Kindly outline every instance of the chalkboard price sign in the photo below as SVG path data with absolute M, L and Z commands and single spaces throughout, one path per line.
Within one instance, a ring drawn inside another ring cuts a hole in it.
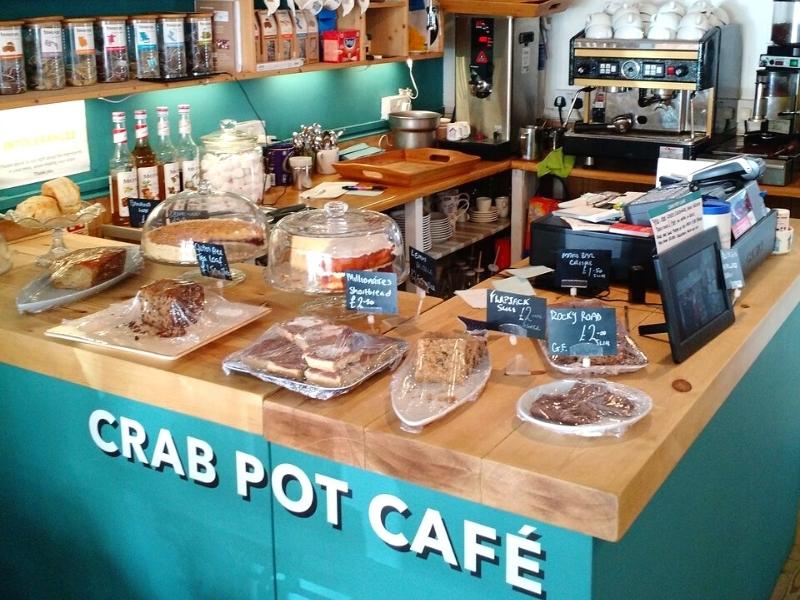
M 730 290 L 744 288 L 744 276 L 739 256 L 736 250 L 730 249 L 721 249 L 721 258 L 726 287 Z
M 608 289 L 610 282 L 611 250 L 562 250 L 557 258 L 555 274 L 555 282 L 561 287 L 591 288 Z
M 617 331 L 616 310 L 612 308 L 588 308 L 584 309 L 574 308 L 549 308 L 548 312 L 547 327 L 547 340 L 549 353 L 553 355 L 570 356 L 589 356 L 612 355 L 617 354 Z
M 203 276 L 219 279 L 232 280 L 232 274 L 226 256 L 224 248 L 222 245 L 210 243 L 194 242 L 194 246 L 199 268 Z
M 409 277 L 410 282 L 416 286 L 422 288 L 429 293 L 437 293 L 436 282 L 436 264 L 434 258 L 412 247 L 409 247 L 410 272 Z
M 190 220 L 200 220 L 209 218 L 209 214 L 207 210 L 201 209 L 174 209 L 168 213 L 168 220 L 171 222 Z
M 533 338 L 543 339 L 545 335 L 547 312 L 545 299 L 534 296 L 518 294 L 492 289 L 487 291 L 487 319 L 490 329 Z
M 139 228 L 143 227 L 146 220 L 150 213 L 160 202 L 159 200 L 151 200 L 139 198 L 129 198 L 127 200 L 130 218 L 130 224 L 132 227 Z
M 354 311 L 377 314 L 398 314 L 397 277 L 395 273 L 387 273 L 367 271 L 346 271 L 345 276 L 345 295 L 346 309 Z

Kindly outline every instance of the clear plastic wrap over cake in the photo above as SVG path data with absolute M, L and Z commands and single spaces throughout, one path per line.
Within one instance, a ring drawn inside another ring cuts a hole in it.
M 423 426 L 444 416 L 467 402 L 476 400 L 484 389 L 491 373 L 491 364 L 487 346 L 486 331 L 475 334 L 468 333 L 448 334 L 428 334 L 417 340 L 414 349 L 393 376 L 390 388 L 393 409 L 400 420 L 403 428 L 412 432 L 419 432 Z
M 538 344 L 548 365 L 553 369 L 569 375 L 580 376 L 611 376 L 638 371 L 649 364 L 647 357 L 629 336 L 624 324 L 617 320 L 617 354 L 606 356 L 595 356 L 587 357 L 590 363 L 585 367 L 583 357 L 554 355 L 549 352 L 546 339 L 539 339 Z M 582 300 L 578 299 L 555 304 L 548 305 L 548 308 L 579 308 L 583 309 L 600 308 L 606 308 L 605 304 L 597 300 Z
M 250 346 L 227 357 L 223 362 L 225 373 L 235 371 L 249 374 L 263 380 L 315 399 L 326 400 L 349 391 L 380 371 L 397 366 L 408 348 L 407 342 L 387 337 L 371 335 L 313 316 L 303 316 L 271 326 L 260 339 Z
M 517 404 L 517 414 L 520 419 L 556 433 L 586 437 L 621 436 L 633 425 L 649 413 L 652 408 L 652 399 L 643 392 L 632 387 L 600 379 L 571 379 L 556 381 L 533 388 L 521 396 Z
M 230 302 L 215 294 L 206 292 L 200 285 L 174 280 L 159 280 L 143 288 L 153 289 L 154 293 L 149 296 L 140 291 L 137 296 L 127 302 L 114 304 L 96 313 L 74 320 L 68 320 L 44 333 L 49 336 L 132 352 L 162 359 L 174 360 L 253 321 L 270 311 L 267 307 Z M 169 299 L 163 288 L 170 286 L 174 290 L 176 285 L 192 286 L 189 298 L 180 302 Z
M 72 288 L 56 287 L 54 279 L 58 277 L 60 271 L 65 271 L 71 257 L 78 257 L 90 261 L 98 251 L 106 250 L 106 248 L 96 248 L 79 250 L 66 255 L 51 265 L 51 273 L 45 273 L 34 279 L 21 290 L 17 296 L 16 303 L 19 311 L 25 313 L 37 313 L 84 299 L 112 287 L 124 279 L 140 271 L 144 263 L 139 247 L 124 248 L 124 262 L 119 273 L 114 272 L 112 276 L 104 279 L 93 285 Z

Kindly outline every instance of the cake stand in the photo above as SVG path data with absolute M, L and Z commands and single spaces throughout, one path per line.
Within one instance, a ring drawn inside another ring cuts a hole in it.
M 75 213 L 62 215 L 42 221 L 26 216 L 19 215 L 16 211 L 10 210 L 0 215 L 4 219 L 26 228 L 37 230 L 52 230 L 52 243 L 48 252 L 36 258 L 36 264 L 41 267 L 48 267 L 58 258 L 69 252 L 63 240 L 64 229 L 78 225 L 87 225 L 105 211 L 104 207 L 98 203 L 81 203 L 81 209 Z

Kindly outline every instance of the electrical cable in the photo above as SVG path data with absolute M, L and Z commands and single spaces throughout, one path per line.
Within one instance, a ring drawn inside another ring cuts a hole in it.
M 413 100 L 417 99 L 419 95 L 419 90 L 413 74 L 413 59 L 409 58 L 405 60 L 409 71 L 410 78 L 414 89 L 414 95 L 410 96 L 410 99 Z
M 128 100 L 133 97 L 133 94 L 126 96 L 123 98 L 118 100 L 114 100 L 104 97 L 98 97 L 97 100 L 100 100 L 108 103 L 117 104 L 124 102 Z

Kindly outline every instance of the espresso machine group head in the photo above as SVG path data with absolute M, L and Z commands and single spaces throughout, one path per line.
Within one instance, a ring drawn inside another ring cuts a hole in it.
M 587 39 L 583 31 L 571 39 L 570 68 L 570 84 L 594 89 L 585 95 L 583 119 L 564 135 L 565 152 L 581 156 L 655 161 L 661 157 L 691 159 L 715 140 L 735 135 L 736 110 L 739 86 L 741 35 L 738 26 L 712 27 L 699 41 L 610 40 Z

